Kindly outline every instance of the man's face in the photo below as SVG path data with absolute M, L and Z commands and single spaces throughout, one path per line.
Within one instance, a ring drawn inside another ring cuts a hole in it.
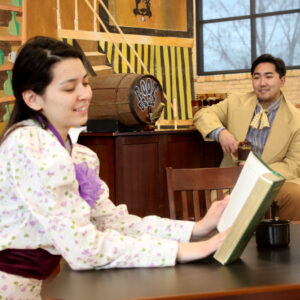
M 268 107 L 272 103 L 279 99 L 280 95 L 280 89 L 284 86 L 285 80 L 285 75 L 281 79 L 276 71 L 275 65 L 273 63 L 265 62 L 257 65 L 253 72 L 252 81 L 253 89 L 257 97 L 261 103 L 263 107 Z

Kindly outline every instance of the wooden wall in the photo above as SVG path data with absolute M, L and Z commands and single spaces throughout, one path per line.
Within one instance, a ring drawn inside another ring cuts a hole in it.
M 26 0 L 29 1 L 28 10 L 28 17 L 27 36 L 30 37 L 37 35 L 46 35 L 56 37 L 57 20 L 56 19 L 56 6 L 57 0 L 49 0 L 45 1 L 37 0 Z M 230 93 L 233 91 L 240 91 L 251 90 L 251 78 L 250 74 L 242 74 L 223 75 L 209 76 L 195 76 L 195 93 Z M 297 106 L 300 106 L 300 70 L 287 72 L 287 83 L 284 91 L 288 94 L 288 98 Z M 62 26 L 70 29 L 74 28 L 74 0 L 63 0 L 61 9 L 65 12 L 68 12 L 65 17 Z M 85 22 L 86 18 L 91 18 L 91 12 L 81 7 L 86 4 L 79 0 L 79 8 L 81 11 L 79 21 L 79 26 L 83 29 L 88 30 L 92 30 L 90 22 Z M 193 63 L 195 68 L 196 61 L 194 58 Z
M 53 37 L 57 37 L 57 15 L 56 10 L 57 4 L 57 0 L 47 0 L 43 1 L 39 0 L 28 0 L 27 29 L 27 34 L 28 38 L 38 35 L 44 35 Z M 61 24 L 64 29 L 74 29 L 74 20 L 75 16 L 74 7 L 74 0 L 61 0 L 61 11 L 64 11 L 64 18 Z M 92 12 L 85 7 L 87 7 L 84 0 L 78 0 L 78 8 L 80 12 L 78 21 L 81 30 L 93 30 L 91 22 L 85 22 L 92 18 Z
M 120 26 L 132 27 L 139 28 L 145 28 L 162 30 L 187 31 L 186 8 L 186 0 L 156 0 L 151 2 L 151 6 L 150 8 L 152 15 L 151 17 L 145 16 L 145 19 L 143 21 L 140 15 L 134 15 L 133 10 L 135 9 L 136 5 L 135 1 L 113 0 L 108 0 L 108 7 L 111 12 Z M 110 20 L 110 25 L 114 25 L 113 24 Z
M 57 37 L 57 33 L 56 10 L 56 0 L 49 0 L 45 1 L 35 0 L 28 0 L 27 15 L 27 37 L 30 38 L 37 35 L 44 35 L 52 37 Z

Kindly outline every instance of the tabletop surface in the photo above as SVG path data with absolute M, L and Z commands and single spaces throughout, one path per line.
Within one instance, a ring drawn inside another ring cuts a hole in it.
M 50 278 L 45 281 L 43 291 L 43 297 L 52 297 L 75 300 L 80 299 L 95 300 L 103 299 L 107 300 L 128 299 L 147 297 L 169 297 L 173 295 L 182 295 L 208 293 L 253 287 L 276 285 L 300 285 L 300 253 L 299 249 L 300 243 L 300 224 L 291 224 L 290 233 L 290 247 L 273 249 L 257 249 L 254 236 L 250 241 L 240 259 L 229 266 L 222 266 L 211 257 L 195 262 L 187 264 L 179 264 L 174 267 L 162 268 L 116 269 L 88 271 L 72 271 L 67 264 L 63 265 L 59 274 Z

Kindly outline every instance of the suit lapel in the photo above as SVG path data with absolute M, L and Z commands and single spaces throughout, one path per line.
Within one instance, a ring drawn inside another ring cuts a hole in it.
M 280 153 L 287 143 L 290 138 L 291 132 L 289 125 L 289 117 L 290 113 L 288 109 L 287 104 L 284 98 L 283 98 L 274 120 L 268 137 L 262 154 L 262 159 L 269 163 L 278 153 Z
M 234 123 L 233 126 L 236 138 L 239 141 L 243 141 L 247 138 L 246 137 L 251 120 L 256 106 L 256 95 L 253 95 L 248 98 L 242 100 L 244 101 L 235 109 L 233 120 Z

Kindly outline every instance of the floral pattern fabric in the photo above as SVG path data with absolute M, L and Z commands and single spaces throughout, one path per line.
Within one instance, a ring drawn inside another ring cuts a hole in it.
M 152 216 L 142 218 L 129 214 L 125 205 L 115 206 L 109 199 L 109 193 L 107 185 L 102 181 L 98 182 L 100 189 L 96 199 L 83 200 L 84 196 L 80 190 L 77 178 L 79 174 L 93 170 L 99 175 L 99 162 L 96 154 L 86 147 L 74 143 L 71 157 L 67 150 L 61 145 L 52 132 L 43 129 L 37 124 L 28 119 L 23 127 L 16 129 L 5 141 L 0 148 L 0 249 L 12 248 L 27 249 L 43 248 L 53 254 L 61 254 L 73 269 L 79 270 L 97 268 L 147 267 L 170 266 L 175 265 L 178 241 L 189 241 L 194 222 L 178 221 Z M 76 164 L 81 169 L 76 178 Z
M 42 300 L 41 295 L 40 295 L 42 287 L 42 281 L 40 280 L 30 278 L 26 278 L 19 276 L 5 273 L 0 271 L 0 300 Z

